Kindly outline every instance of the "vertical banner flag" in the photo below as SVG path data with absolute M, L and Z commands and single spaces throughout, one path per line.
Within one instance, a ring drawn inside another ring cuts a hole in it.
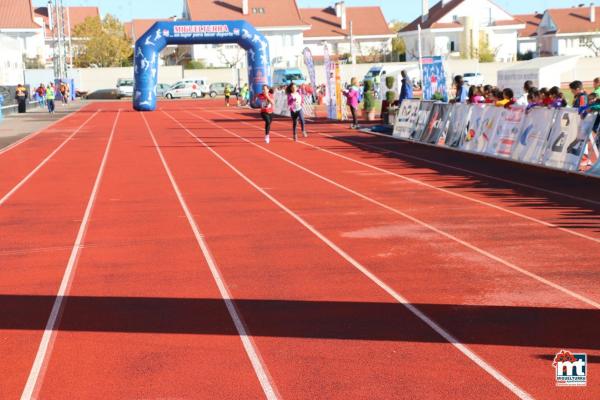
M 336 119 L 340 121 L 343 119 L 342 116 L 342 90 L 341 75 L 340 66 L 339 62 L 335 62 L 335 88 L 336 106 L 337 104 L 336 113 Z
M 430 101 L 422 101 L 419 108 L 418 115 L 416 123 L 413 128 L 410 138 L 414 140 L 420 140 L 421 137 L 426 127 L 434 102 Z
M 469 124 L 469 129 L 462 148 L 467 151 L 478 153 L 484 153 L 495 132 L 501 113 L 505 109 L 492 106 L 473 106 L 471 112 Z
M 489 154 L 501 157 L 511 157 L 515 145 L 521 132 L 525 117 L 525 107 L 515 107 L 508 109 L 501 109 L 501 110 L 496 129 L 489 142 L 486 151 Z
M 410 99 L 404 99 L 401 104 L 394 126 L 393 136 L 400 138 L 409 138 L 412 132 L 413 128 L 416 124 L 419 113 L 420 104 L 420 100 Z
M 324 44 L 324 57 L 326 76 L 326 101 L 328 113 L 328 118 L 334 120 L 337 116 L 337 110 L 335 88 L 335 72 L 330 58 L 327 44 Z
M 434 103 L 425 129 L 420 139 L 423 143 L 438 144 L 445 136 L 451 112 L 451 105 L 446 103 Z
M 556 110 L 545 108 L 534 108 L 527 113 L 525 117 L 523 126 L 514 147 L 511 157 L 514 160 L 527 163 L 535 164 L 539 164 L 547 143 Z
M 424 57 L 422 60 L 423 82 L 423 100 L 439 100 L 447 102 L 448 98 L 446 77 L 443 60 L 442 56 L 435 56 L 433 57 Z
M 551 131 L 550 136 L 544 156 L 543 164 L 547 166 L 561 169 L 569 171 L 578 171 L 584 151 L 585 145 L 589 138 L 592 130 L 594 119 L 592 114 L 583 120 L 576 109 L 559 109 Z
M 306 47 L 303 51 L 304 61 L 307 68 L 313 90 L 316 90 L 317 85 L 316 84 L 316 75 L 313 57 L 310 48 Z
M 445 140 L 445 146 L 457 148 L 461 147 L 466 137 L 471 110 L 471 106 L 467 104 L 457 103 L 452 106 L 451 116 Z

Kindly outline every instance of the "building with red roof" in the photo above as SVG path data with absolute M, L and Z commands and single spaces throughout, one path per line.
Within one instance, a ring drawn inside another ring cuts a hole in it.
M 344 2 L 338 2 L 334 6 L 325 8 L 303 8 L 299 10 L 304 21 L 311 25 L 310 29 L 304 32 L 304 44 L 311 49 L 313 55 L 319 56 L 323 55 L 323 43 L 330 45 L 332 53 L 339 55 L 351 53 L 350 38 L 353 38 L 353 54 L 358 55 L 368 55 L 374 52 L 385 54 L 391 52 L 391 40 L 397 35 L 390 28 L 379 6 L 363 7 L 347 7 Z
M 578 7 L 555 9 L 549 9 L 545 11 L 542 17 L 537 31 L 538 51 L 541 56 L 552 56 L 575 55 L 590 57 L 600 57 L 600 8 L 592 5 Z
M 31 0 L 0 0 L 0 49 L 0 84 L 15 84 L 23 81 L 23 55 L 28 58 L 33 59 L 40 57 L 43 50 L 43 41 L 40 42 L 37 38 L 42 32 L 42 27 L 34 21 L 34 16 L 32 11 Z
M 405 40 L 408 61 L 418 59 L 418 30 L 421 29 L 423 55 L 470 58 L 478 58 L 480 43 L 486 43 L 498 61 L 514 61 L 517 57 L 517 42 L 518 32 L 526 27 L 524 23 L 507 12 L 490 0 L 440 0 L 430 8 L 428 0 L 422 0 L 422 14 L 399 32 L 399 36 Z
M 514 17 L 525 24 L 525 28 L 518 31 L 518 53 L 523 55 L 531 52 L 533 55 L 537 55 L 537 34 L 543 15 L 537 12 L 530 14 L 515 15 Z

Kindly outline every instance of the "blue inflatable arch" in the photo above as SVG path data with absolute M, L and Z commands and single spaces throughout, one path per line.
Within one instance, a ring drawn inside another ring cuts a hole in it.
M 252 107 L 260 107 L 255 101 L 255 94 L 260 93 L 264 84 L 271 85 L 271 74 L 269 48 L 267 39 L 248 22 L 241 20 L 235 21 L 191 21 L 157 22 L 142 36 L 136 41 L 134 57 L 134 78 L 135 82 L 133 100 L 134 109 L 140 111 L 154 111 L 156 107 L 156 87 L 157 83 L 159 54 L 162 49 L 169 45 L 217 44 L 236 43 L 247 51 L 248 65 L 248 78 Z

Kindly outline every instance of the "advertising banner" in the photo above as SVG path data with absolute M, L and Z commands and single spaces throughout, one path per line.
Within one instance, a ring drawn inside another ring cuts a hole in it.
M 522 128 L 517 141 L 514 145 L 513 151 L 511 157 L 513 160 L 535 164 L 539 164 L 544 153 L 556 111 L 556 110 L 545 108 L 534 108 L 526 114 Z
M 434 103 L 426 126 L 420 140 L 425 143 L 436 144 L 440 143 L 445 137 L 450 117 L 452 106 L 446 103 Z
M 460 148 L 464 142 L 466 137 L 471 110 L 471 106 L 466 104 L 458 103 L 452 106 L 451 115 L 445 140 L 445 145 L 449 147 Z
M 420 100 L 410 99 L 404 99 L 401 104 L 394 126 L 393 136 L 400 138 L 409 138 L 417 121 L 419 114 Z
M 341 77 L 340 64 L 337 62 L 334 63 L 335 77 L 335 84 L 336 110 L 336 119 L 340 121 L 342 120 L 342 86 Z
M 586 142 L 588 141 L 593 126 L 594 118 L 590 117 L 582 120 L 576 109 L 560 109 L 557 113 L 555 121 L 552 128 L 543 160 L 543 165 L 570 171 L 578 171 L 584 151 Z
M 505 109 L 492 106 L 472 106 L 468 131 L 462 149 L 470 152 L 481 153 L 485 152 L 495 132 L 501 113 Z
M 317 85 L 316 84 L 316 74 L 313 57 L 310 48 L 306 47 L 303 51 L 303 55 L 305 64 L 307 68 L 308 73 L 311 83 L 312 89 L 316 89 Z
M 525 117 L 525 107 L 513 107 L 510 109 L 501 109 L 496 129 L 488 144 L 486 151 L 489 154 L 507 158 L 511 156 L 514 148 L 522 129 Z
M 333 120 L 337 119 L 337 104 L 336 91 L 335 68 L 334 63 L 331 61 L 327 44 L 324 44 L 324 56 L 326 76 L 326 101 L 328 116 L 328 118 Z
M 413 128 L 410 138 L 414 140 L 420 140 L 421 137 L 426 128 L 429 117 L 434 104 L 434 102 L 430 101 L 422 101 L 419 108 L 418 115 L 416 123 Z
M 423 81 L 423 100 L 438 100 L 446 102 L 448 101 L 447 83 L 443 59 L 441 56 L 435 56 L 433 57 L 425 57 L 422 59 Z

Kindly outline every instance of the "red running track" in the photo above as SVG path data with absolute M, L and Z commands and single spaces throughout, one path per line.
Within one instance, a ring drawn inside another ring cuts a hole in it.
M 218 101 L 160 103 L 158 113 L 133 113 L 126 103 L 94 103 L 57 125 L 0 154 L 0 261 L 0 398 L 159 399 L 358 398 L 598 399 L 600 392 L 595 368 L 600 362 L 600 274 L 600 190 L 596 181 L 357 133 L 344 125 L 318 120 L 309 125 L 310 138 L 290 141 L 290 120 L 276 118 L 270 146 L 264 143 L 261 124 L 254 111 L 221 107 Z M 552 359 L 561 349 L 588 353 L 588 387 L 556 387 Z

